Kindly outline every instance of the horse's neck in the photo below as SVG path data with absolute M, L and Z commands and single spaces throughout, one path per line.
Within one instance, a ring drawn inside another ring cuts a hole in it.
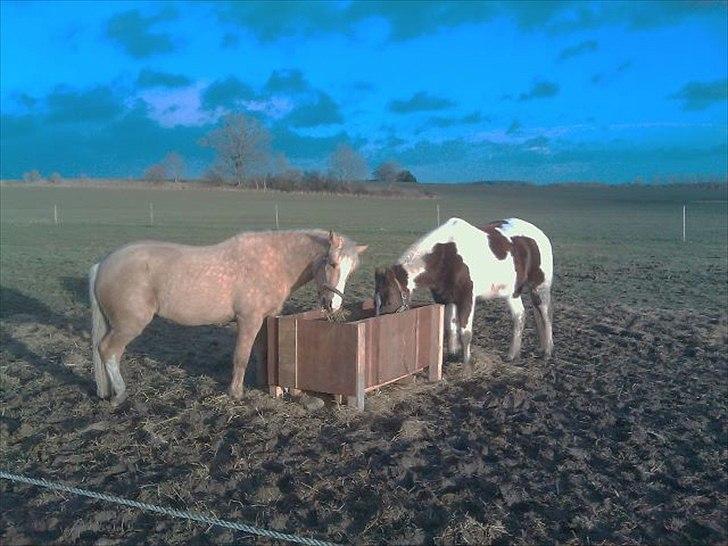
M 416 288 L 421 287 L 421 283 L 416 282 L 416 281 L 426 269 L 426 264 L 425 264 L 422 252 L 418 249 L 413 247 L 404 254 L 396 264 L 399 265 L 404 269 L 407 274 L 407 289 L 411 292 Z
M 311 281 L 314 276 L 315 267 L 323 257 L 327 249 L 313 240 L 306 237 L 300 246 L 296 245 L 295 249 L 291 248 L 286 257 L 287 268 L 287 278 L 290 288 L 290 292 L 294 291 Z
M 409 247 L 400 258 L 397 264 L 403 267 L 407 274 L 407 288 L 411 291 L 417 288 L 429 288 L 431 279 L 429 275 L 422 275 L 428 271 L 425 256 L 432 253 L 435 245 L 449 239 L 445 230 L 445 226 L 440 226 L 426 235 Z

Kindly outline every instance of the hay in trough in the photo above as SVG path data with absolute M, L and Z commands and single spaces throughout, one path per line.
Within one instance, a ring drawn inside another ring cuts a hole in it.
M 333 322 L 342 323 L 348 321 L 352 314 L 350 310 L 343 308 L 341 308 L 336 311 L 326 313 L 326 317 L 329 322 Z

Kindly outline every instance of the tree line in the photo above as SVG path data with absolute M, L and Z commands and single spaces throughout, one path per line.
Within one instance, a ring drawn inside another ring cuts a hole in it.
M 283 154 L 272 149 L 270 131 L 255 118 L 235 112 L 222 118 L 219 126 L 203 137 L 199 143 L 215 151 L 214 163 L 203 175 L 203 181 L 213 184 L 284 190 L 307 189 L 317 191 L 338 191 L 348 185 L 369 181 L 369 167 L 363 155 L 348 144 L 339 144 L 328 159 L 328 168 L 325 172 L 315 171 L 303 171 L 291 165 Z M 151 181 L 179 181 L 185 178 L 186 166 L 181 154 L 170 152 L 161 161 L 148 167 L 143 174 L 143 179 Z M 382 183 L 418 183 L 413 174 L 393 161 L 385 161 L 373 170 L 373 180 Z

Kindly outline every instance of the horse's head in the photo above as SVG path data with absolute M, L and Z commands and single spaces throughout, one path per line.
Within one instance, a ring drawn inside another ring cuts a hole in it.
M 379 268 L 375 271 L 375 289 L 374 298 L 376 315 L 400 312 L 408 309 L 410 301 L 410 291 L 407 285 L 407 275 L 401 265 L 395 265 L 385 269 Z
M 329 250 L 317 264 L 314 274 L 314 278 L 317 285 L 320 306 L 329 311 L 336 311 L 342 306 L 346 282 L 349 276 L 359 266 L 359 256 L 367 249 L 367 245 L 358 245 L 336 233 L 330 231 L 329 236 Z

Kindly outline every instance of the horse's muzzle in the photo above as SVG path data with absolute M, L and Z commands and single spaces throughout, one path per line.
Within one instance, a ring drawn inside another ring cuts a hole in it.
M 326 283 L 322 283 L 319 289 L 320 299 L 320 303 L 324 310 L 330 313 L 334 311 L 333 306 L 333 302 L 334 296 L 327 297 L 326 291 L 339 296 L 341 300 L 341 305 L 343 305 L 344 299 L 344 295 L 341 291 L 334 287 Z

